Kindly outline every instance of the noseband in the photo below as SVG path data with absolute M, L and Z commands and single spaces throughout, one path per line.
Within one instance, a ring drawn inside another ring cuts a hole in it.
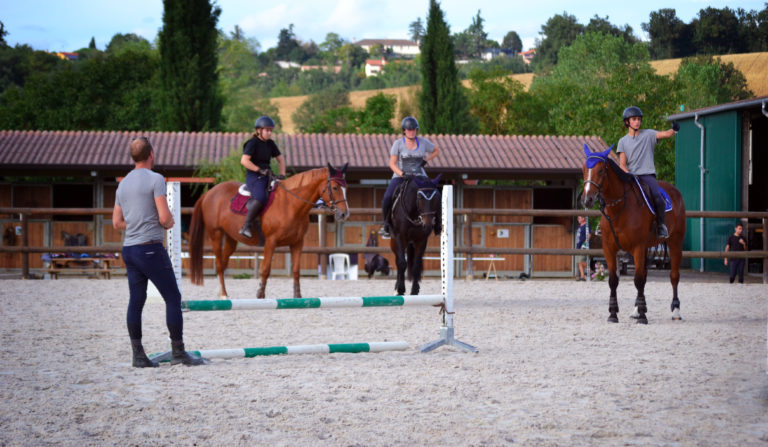
M 325 189 L 321 193 L 321 197 L 327 190 L 330 201 L 329 206 L 324 203 L 320 207 L 327 209 L 336 214 L 338 213 L 338 204 L 345 203 L 347 202 L 346 197 L 342 200 L 335 200 L 332 193 L 331 182 L 335 183 L 341 187 L 346 187 L 347 184 L 344 178 L 338 177 L 332 177 L 329 175 Z

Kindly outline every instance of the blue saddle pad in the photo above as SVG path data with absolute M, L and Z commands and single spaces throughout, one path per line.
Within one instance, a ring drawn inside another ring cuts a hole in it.
M 639 180 L 637 176 L 633 176 L 633 177 L 639 188 L 646 205 L 652 214 L 655 215 L 655 208 L 650 201 L 646 194 L 645 189 Z M 659 187 L 659 191 L 665 202 L 665 212 L 669 212 L 673 209 L 673 205 L 671 200 L 668 194 L 663 188 Z

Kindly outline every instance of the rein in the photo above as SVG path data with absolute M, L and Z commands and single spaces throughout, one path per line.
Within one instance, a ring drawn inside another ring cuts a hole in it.
M 593 158 L 599 158 L 603 161 L 605 170 L 603 173 L 601 181 L 599 184 L 591 180 L 585 180 L 584 184 L 590 184 L 595 186 L 598 191 L 598 200 L 600 204 L 600 209 L 601 213 L 608 223 L 616 244 L 619 249 L 625 251 L 621 246 L 613 224 L 613 219 L 604 211 L 608 207 L 612 207 L 624 201 L 624 204 L 615 215 L 614 219 L 618 218 L 627 206 L 626 195 L 627 193 L 626 184 L 622 181 L 623 190 L 622 196 L 617 199 L 607 202 L 603 192 L 603 186 L 608 175 L 606 170 L 611 168 L 607 165 L 607 161 L 599 157 L 590 157 Z
M 309 201 L 301 197 L 283 185 L 282 182 L 277 182 L 277 186 L 281 188 L 289 194 L 306 204 L 317 206 L 322 209 L 331 211 L 335 213 L 338 209 L 337 205 L 348 201 L 346 199 L 340 200 L 335 200 L 331 191 L 331 182 L 337 183 L 340 186 L 346 186 L 346 183 L 343 178 L 336 178 L 329 175 L 326 186 L 320 193 L 320 197 L 327 191 L 331 201 L 330 206 L 323 201 L 319 206 L 314 202 Z

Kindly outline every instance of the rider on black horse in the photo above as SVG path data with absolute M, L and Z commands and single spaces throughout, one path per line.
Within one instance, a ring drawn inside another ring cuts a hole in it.
M 440 151 L 430 140 L 417 136 L 419 127 L 418 122 L 414 117 L 408 116 L 402 120 L 401 126 L 404 137 L 396 140 L 391 147 L 390 154 L 389 167 L 394 173 L 385 193 L 382 203 L 382 209 L 384 224 L 380 232 L 385 237 L 390 237 L 390 217 L 394 194 L 398 187 L 407 176 L 427 176 L 423 166 L 429 161 L 437 157 Z M 438 214 L 435 226 L 435 234 L 440 233 L 440 217 Z
M 656 172 L 654 160 L 654 152 L 657 140 L 673 137 L 679 129 L 679 125 L 673 121 L 672 128 L 664 131 L 658 131 L 647 129 L 641 129 L 643 117 L 643 112 L 637 107 L 631 106 L 624 109 L 623 116 L 624 125 L 629 129 L 627 135 L 621 138 L 618 143 L 617 152 L 619 156 L 619 165 L 626 172 L 636 175 L 643 184 L 647 185 L 651 192 L 653 204 L 655 210 L 657 223 L 657 237 L 664 240 L 669 237 L 667 228 L 665 224 L 665 201 L 660 192 L 656 177 Z
M 243 154 L 241 158 L 241 164 L 247 169 L 246 184 L 251 196 L 246 205 L 247 211 L 245 222 L 239 233 L 249 239 L 253 237 L 252 227 L 257 218 L 267 201 L 267 190 L 270 179 L 270 163 L 272 156 L 277 160 L 279 167 L 279 179 L 285 179 L 286 167 L 283 157 L 276 144 L 271 138 L 275 123 L 269 116 L 260 116 L 255 123 L 255 134 L 243 145 Z M 262 243 L 264 238 L 260 231 L 260 226 L 256 226 Z

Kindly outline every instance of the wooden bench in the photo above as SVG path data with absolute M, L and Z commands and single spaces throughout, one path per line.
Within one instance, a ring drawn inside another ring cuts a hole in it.
M 68 258 L 61 257 L 57 258 L 52 258 L 49 266 L 43 270 L 50 274 L 52 279 L 58 279 L 59 273 L 69 273 L 84 274 L 82 273 L 97 275 L 106 279 L 110 279 L 112 270 L 110 263 L 115 258 Z M 91 267 L 81 266 L 80 263 L 89 262 L 93 265 Z

